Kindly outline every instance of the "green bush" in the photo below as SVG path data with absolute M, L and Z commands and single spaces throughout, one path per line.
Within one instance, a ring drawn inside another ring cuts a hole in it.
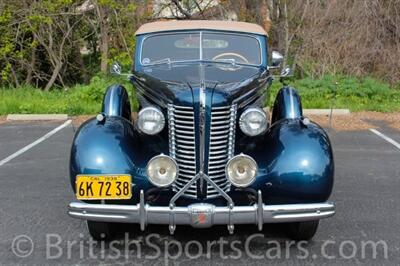
M 388 112 L 393 111 L 400 111 L 400 85 L 396 88 L 392 88 L 387 84 L 378 80 L 371 78 L 358 79 L 353 77 L 341 76 L 324 76 L 322 79 L 316 79 L 306 78 L 289 82 L 290 86 L 295 87 L 299 92 L 302 99 L 303 108 L 329 108 L 333 105 L 334 108 L 348 108 L 352 111 L 363 111 L 361 110 Z M 94 76 L 88 85 L 79 85 L 63 90 L 54 90 L 47 92 L 27 86 L 20 87 L 16 89 L 0 89 L 0 115 L 15 113 L 66 113 L 70 115 L 95 114 L 101 110 L 101 105 L 104 94 L 108 86 L 117 83 L 121 83 L 127 88 L 134 111 L 138 107 L 133 86 L 125 79 L 100 76 Z M 269 97 L 267 104 L 272 107 L 277 92 L 282 85 L 278 82 L 274 82 L 269 92 Z
M 101 105 L 104 94 L 108 86 L 117 83 L 123 84 L 127 89 L 132 102 L 133 108 L 137 108 L 135 97 L 132 87 L 128 81 L 115 78 L 107 78 L 100 76 L 94 76 L 89 85 L 79 85 L 63 90 L 54 90 L 47 92 L 27 86 L 22 87 L 15 89 L 0 89 L 0 114 L 21 113 L 66 113 L 71 115 L 90 114 L 98 113 L 101 109 Z
M 391 88 L 387 83 L 368 77 L 361 79 L 345 76 L 324 76 L 322 79 L 316 79 L 306 78 L 289 82 L 290 86 L 294 87 L 299 91 L 302 101 L 303 108 L 329 108 L 332 106 L 335 108 L 348 108 L 352 111 L 378 111 L 383 112 L 400 111 L 400 88 Z M 275 95 L 282 86 L 279 82 L 275 82 L 271 88 L 268 101 L 268 105 L 272 106 L 275 99 Z

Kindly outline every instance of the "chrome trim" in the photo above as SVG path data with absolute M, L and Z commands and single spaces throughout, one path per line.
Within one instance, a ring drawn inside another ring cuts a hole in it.
M 215 110 L 228 109 L 231 107 L 229 106 L 214 106 L 213 109 Z
M 200 36 L 199 41 L 199 50 L 200 48 L 199 56 L 200 60 L 203 60 L 203 44 L 202 46 L 203 42 L 203 32 L 202 29 L 199 33 Z
M 186 116 L 175 114 L 175 117 L 178 118 L 187 119 L 191 119 Z M 191 114 L 191 112 L 184 111 L 186 115 L 187 114 Z M 193 122 L 194 122 L 194 121 L 192 118 L 191 120 L 187 120 Z M 179 113 L 178 109 L 177 111 L 176 109 L 176 113 Z
M 217 132 L 212 132 L 210 133 L 211 137 L 214 136 L 219 135 L 223 135 L 229 133 L 230 130 L 228 129 L 226 130 L 225 130 Z
M 165 117 L 163 113 L 156 107 L 152 106 L 148 106 L 140 110 L 138 114 L 138 119 L 137 123 L 139 131 L 145 134 L 150 135 L 155 135 L 159 133 L 164 129 L 165 125 Z M 140 128 L 139 124 L 139 120 L 142 114 L 148 110 L 152 110 L 158 113 L 162 118 L 162 122 L 161 120 L 162 126 L 162 128 L 158 131 L 150 133 L 148 132 L 142 131 L 144 130 Z
M 224 148 L 219 150 L 218 149 L 214 149 L 213 152 L 213 156 L 210 156 L 215 159 L 216 156 L 222 154 L 224 154 L 226 151 L 225 145 L 223 146 Z M 210 164 L 214 163 L 216 161 L 212 160 L 214 161 L 210 161 Z
M 176 142 L 181 143 L 195 145 L 195 141 L 193 140 L 194 141 L 180 140 L 176 140 Z
M 188 120 L 189 121 L 183 120 L 179 120 L 180 125 L 181 124 L 192 125 L 193 128 L 194 125 L 194 121 Z
M 236 118 L 236 106 L 235 104 L 231 106 L 224 106 L 212 107 L 211 114 L 210 141 L 209 140 L 208 169 L 207 174 L 210 180 L 212 180 L 214 184 L 217 184 L 221 191 L 228 192 L 230 189 L 230 184 L 225 174 L 225 166 L 228 160 L 233 156 L 234 150 L 234 141 Z M 212 198 L 220 196 L 222 195 L 215 187 L 208 184 L 207 187 L 207 198 Z M 229 116 L 225 115 L 229 113 Z
M 237 155 L 231 158 L 226 165 L 225 172 L 227 178 L 229 182 L 233 184 L 234 186 L 239 187 L 247 187 L 251 185 L 256 179 L 255 177 L 256 177 L 258 170 L 258 166 L 255 160 L 251 157 L 242 153 L 242 154 Z M 256 172 L 254 176 L 250 181 L 249 183 L 245 184 L 238 185 L 233 182 L 232 182 L 228 174 L 228 169 L 231 162 L 233 160 L 239 157 L 242 157 L 248 159 L 254 164 L 256 168 Z
M 195 156 L 191 156 L 178 154 L 177 156 L 176 154 L 176 156 L 187 159 L 191 159 L 195 160 Z
M 264 133 L 265 133 L 268 128 L 268 119 L 266 114 L 262 108 L 256 107 L 249 107 L 242 113 L 239 119 L 239 126 L 242 132 L 246 135 L 252 137 L 260 135 Z M 259 113 L 264 117 L 265 123 L 266 126 L 264 130 L 257 134 L 252 135 L 247 132 L 244 131 L 242 125 L 244 123 L 243 121 L 243 117 L 250 112 L 255 112 Z
M 197 172 L 196 159 L 195 134 L 194 123 L 194 112 L 193 107 L 185 106 L 178 106 L 170 104 L 169 103 L 168 108 L 169 136 L 169 144 L 170 154 L 177 162 L 180 168 L 179 174 L 173 185 L 173 190 L 178 193 L 193 179 Z M 193 185 L 185 190 L 185 196 L 192 198 L 197 198 L 197 187 L 195 183 L 190 183 Z M 181 126 L 187 121 L 191 121 L 191 126 Z M 170 230 L 172 230 L 171 226 Z
M 190 149 L 188 150 L 193 149 L 193 144 L 192 146 L 188 146 L 183 144 L 180 144 L 179 141 L 177 145 L 179 145 L 179 148 L 186 149 Z
M 140 196 L 139 209 L 140 227 L 141 230 L 144 231 L 147 223 L 146 218 L 147 214 L 146 211 L 144 195 L 144 191 L 142 190 L 140 190 Z
M 175 136 L 175 122 L 173 118 L 174 110 L 172 104 L 168 104 L 168 115 L 169 139 L 169 149 L 170 155 L 172 158 L 176 158 Z
M 187 134 L 189 133 L 187 131 L 179 130 L 175 130 L 176 133 L 179 133 L 184 134 L 180 136 L 180 138 L 189 139 L 195 140 L 194 139 L 194 137 L 189 135 L 190 136 L 184 135 Z
M 193 113 L 190 111 L 176 110 L 174 111 L 177 113 L 185 114 L 189 114 L 189 115 Z
M 195 170 L 197 168 L 195 166 L 187 165 L 182 165 L 181 168 L 182 166 L 182 170 L 187 169 L 191 169 Z
M 218 115 L 223 114 L 230 114 L 230 113 L 229 109 L 228 111 L 217 111 L 214 113 Z
M 215 125 L 224 125 L 228 122 L 226 121 L 228 120 L 229 123 L 229 119 L 222 120 L 220 120 L 214 119 L 212 123 L 213 127 Z
M 205 89 L 206 91 L 205 80 L 205 72 L 204 67 L 201 63 L 200 68 L 200 92 L 199 99 L 200 97 L 199 116 L 199 130 L 200 136 L 199 155 L 199 174 L 204 173 L 205 165 L 205 159 L 206 153 L 205 155 L 206 135 L 206 94 Z M 203 186 L 204 182 L 203 178 L 200 178 L 199 187 L 202 195 L 203 193 L 204 195 Z M 202 42 L 202 40 L 199 41 Z M 202 32 L 201 35 L 202 37 Z
M 257 197 L 258 198 L 257 203 L 257 216 L 258 230 L 261 231 L 263 227 L 263 209 L 262 194 L 260 190 L 258 190 Z
M 222 135 L 218 136 L 217 134 L 217 137 L 214 133 L 214 135 L 210 135 L 210 139 L 213 140 L 218 140 L 226 138 L 226 136 Z
M 225 155 L 221 155 L 217 156 L 210 156 L 209 158 L 215 159 L 219 159 L 224 158 L 227 156 Z
M 155 186 L 160 187 L 168 187 L 176 181 L 178 174 L 179 176 L 179 170 L 180 172 L 179 166 L 175 160 L 175 159 L 169 156 L 162 154 L 160 154 L 150 159 L 146 167 L 146 172 L 149 182 Z M 166 158 L 170 160 L 175 166 L 177 170 L 173 181 L 168 184 L 164 185 L 160 185 L 155 183 L 150 177 L 149 171 L 148 168 L 151 163 L 155 160 L 159 159 L 160 158 Z
M 199 115 L 200 115 L 199 119 L 200 141 L 199 162 L 199 173 L 204 173 L 205 165 L 205 159 L 206 131 L 206 105 L 205 78 L 204 67 L 202 64 L 200 67 L 200 94 L 199 99 L 200 97 Z M 201 177 L 200 182 L 200 188 L 202 191 L 203 187 L 203 180 Z M 200 37 L 201 37 L 202 36 L 202 32 L 200 32 Z M 201 42 L 202 44 L 202 39 L 200 38 L 200 44 Z
M 229 115 L 223 116 L 215 117 L 212 119 L 213 123 L 217 124 L 221 122 L 226 122 L 224 121 L 230 120 L 231 116 L 229 112 Z
M 177 161 L 189 164 L 192 164 L 194 162 L 185 160 L 184 159 L 176 158 Z
M 201 175 L 199 174 L 197 174 L 194 178 L 189 181 L 183 188 L 174 195 L 170 201 L 169 205 L 171 209 L 175 207 L 175 203 L 177 199 L 183 195 L 192 185 L 196 183 L 197 180 L 201 178 Z
M 175 127 L 178 128 L 183 129 L 187 129 L 192 130 L 190 129 L 194 130 L 194 126 L 186 126 L 180 125 L 175 122 Z
M 135 223 L 140 224 L 141 231 L 145 229 L 148 224 L 162 224 L 169 225 L 171 232 L 174 232 L 176 225 L 190 225 L 194 227 L 202 227 L 202 224 L 193 223 L 191 209 L 195 206 L 191 205 L 183 207 L 169 206 L 151 206 L 145 202 L 143 190 L 140 191 L 140 202 L 135 205 L 95 204 L 80 202 L 73 202 L 68 205 L 68 213 L 71 217 L 85 220 L 109 222 Z M 207 210 L 212 210 L 209 214 L 212 222 L 207 224 L 208 226 L 217 225 L 228 225 L 229 229 L 233 230 L 233 226 L 237 224 L 255 224 L 261 231 L 263 223 L 272 223 L 295 222 L 308 221 L 317 220 L 330 217 L 335 214 L 335 204 L 331 202 L 300 204 L 268 205 L 263 204 L 261 191 L 258 191 L 257 203 L 250 206 L 221 206 L 207 205 Z M 198 179 L 194 178 L 193 183 Z
M 168 107 L 168 116 L 170 140 L 170 156 L 176 160 L 180 168 L 180 172 L 173 186 L 174 191 L 180 196 L 184 195 L 191 198 L 197 198 L 197 183 L 192 181 L 190 186 L 186 187 L 187 183 L 196 177 L 196 180 L 200 180 L 200 188 L 203 189 L 204 179 L 208 183 L 206 187 L 207 198 L 212 198 L 222 196 L 221 190 L 224 194 L 230 190 L 230 183 L 225 174 L 225 164 L 234 156 L 235 135 L 236 127 L 237 105 L 212 107 L 211 111 L 210 140 L 207 144 L 205 141 L 205 101 L 200 101 L 200 149 L 197 153 L 196 146 L 194 127 L 180 125 L 189 120 L 191 125 L 194 120 L 194 108 L 185 106 L 178 106 L 170 104 Z M 208 153 L 208 162 L 204 161 L 207 156 L 205 153 L 205 145 L 209 145 Z M 205 84 L 201 83 L 200 93 L 204 93 Z M 180 110 L 185 110 L 185 114 L 176 115 Z M 216 186 L 210 185 L 209 179 Z M 198 155 L 198 162 L 195 160 Z
M 229 140 L 228 153 L 228 159 L 230 159 L 233 157 L 234 153 L 235 144 L 236 126 L 237 107 L 237 105 L 235 104 L 231 106 L 230 113 L 231 111 L 230 123 Z
M 229 123 L 228 125 L 216 126 L 211 126 L 212 131 L 213 130 L 228 129 L 229 127 Z

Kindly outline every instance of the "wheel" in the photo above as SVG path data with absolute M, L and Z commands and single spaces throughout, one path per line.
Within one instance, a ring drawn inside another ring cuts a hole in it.
M 98 241 L 105 240 L 112 240 L 116 233 L 116 228 L 114 224 L 105 222 L 87 221 L 87 227 L 90 234 L 93 239 Z
M 288 232 L 287 230 L 288 235 L 291 239 L 299 241 L 302 240 L 309 240 L 314 236 L 317 231 L 319 223 L 319 219 L 315 221 L 311 221 L 299 222 L 289 223 L 288 226 Z

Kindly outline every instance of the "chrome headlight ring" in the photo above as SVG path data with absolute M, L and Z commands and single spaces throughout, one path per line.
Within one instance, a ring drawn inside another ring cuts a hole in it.
M 241 129 L 243 133 L 249 136 L 255 136 L 259 135 L 263 133 L 267 130 L 268 126 L 268 120 L 267 116 L 264 111 L 260 108 L 256 107 L 250 107 L 244 111 L 240 117 L 239 122 L 240 129 Z
M 255 181 L 257 172 L 258 172 L 258 168 L 257 164 L 253 158 L 249 156 L 244 154 L 240 154 L 235 156 L 229 160 L 226 166 L 226 175 L 231 184 L 237 187 L 247 187 Z
M 154 157 L 147 163 L 146 171 L 149 182 L 158 187 L 167 187 L 171 185 L 175 181 L 177 177 L 179 172 L 179 168 L 177 163 L 172 157 L 165 155 L 161 154 Z
M 141 132 L 146 134 L 149 135 L 155 135 L 161 132 L 163 129 L 165 125 L 165 119 L 164 115 L 158 108 L 149 106 L 151 107 L 146 107 L 141 110 L 138 115 L 137 124 L 138 128 Z

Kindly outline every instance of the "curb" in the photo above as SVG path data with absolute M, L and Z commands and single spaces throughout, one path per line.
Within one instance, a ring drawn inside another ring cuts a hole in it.
M 306 115 L 330 115 L 331 113 L 331 109 L 304 109 L 303 112 Z M 349 115 L 350 113 L 349 109 L 332 109 L 332 115 Z
M 328 117 L 331 113 L 331 109 L 303 109 L 303 114 L 306 115 L 328 115 Z M 348 115 L 351 113 L 349 109 L 332 109 L 332 115 Z M 270 109 L 271 108 L 267 107 L 263 109 L 267 112 L 271 111 L 270 110 Z
M 10 121 L 37 121 L 60 120 L 66 120 L 68 119 L 68 115 L 66 114 L 10 114 L 7 116 L 7 120 Z

